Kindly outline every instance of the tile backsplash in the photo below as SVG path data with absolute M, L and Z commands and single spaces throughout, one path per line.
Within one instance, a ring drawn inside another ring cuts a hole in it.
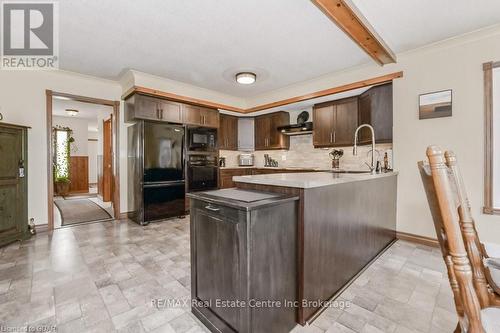
M 334 148 L 323 149 L 313 147 L 312 135 L 305 135 L 301 136 L 294 136 L 290 137 L 290 150 L 280 150 L 258 151 L 253 152 L 255 157 L 254 166 L 259 167 L 264 167 L 264 154 L 269 154 L 270 157 L 278 161 L 280 167 L 299 167 L 310 168 L 331 169 L 331 160 L 328 153 Z M 338 147 L 334 149 L 344 149 L 344 155 L 340 160 L 340 168 L 345 169 L 366 169 L 365 161 L 370 163 L 370 155 L 371 145 L 358 146 L 358 156 L 353 156 L 352 147 Z M 384 154 L 387 150 L 389 159 L 389 167 L 392 167 L 392 144 L 376 144 L 376 150 L 375 159 L 383 162 Z M 235 151 L 220 150 L 219 156 L 226 158 L 226 167 L 238 167 L 238 156 L 241 152 Z

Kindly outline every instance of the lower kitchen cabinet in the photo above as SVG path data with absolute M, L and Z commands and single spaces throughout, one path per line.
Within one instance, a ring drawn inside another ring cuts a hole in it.
M 232 169 L 220 169 L 219 172 L 219 187 L 220 189 L 236 187 L 232 179 L 234 176 L 238 176 L 251 175 L 252 173 L 253 168 L 236 168 Z
M 239 194 L 245 196 L 250 192 L 233 189 L 193 193 L 188 194 L 191 200 L 190 234 L 191 262 L 191 282 L 192 312 L 213 332 L 289 332 L 295 325 L 297 308 L 293 305 L 297 298 L 297 245 L 298 197 L 251 192 L 252 202 L 237 200 Z M 226 197 L 220 197 L 224 191 L 229 191 Z M 271 302 L 281 302 L 281 306 Z M 291 302 L 285 306 L 285 301 Z

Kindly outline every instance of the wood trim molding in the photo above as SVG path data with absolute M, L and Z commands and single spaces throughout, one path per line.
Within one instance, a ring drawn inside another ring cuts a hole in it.
M 119 151 L 119 119 L 120 101 L 115 101 L 89 97 L 57 92 L 50 90 L 46 90 L 46 115 L 47 137 L 47 177 L 48 181 L 47 188 L 48 200 L 47 198 L 48 216 L 48 221 L 47 225 L 50 232 L 54 229 L 53 196 L 54 196 L 53 179 L 52 150 L 53 150 L 52 135 L 52 99 L 59 97 L 70 100 L 93 104 L 105 105 L 113 107 L 113 139 L 114 143 L 113 152 L 113 166 L 114 164 L 113 175 L 114 179 L 113 186 L 113 200 L 114 218 L 119 220 L 120 214 L 120 184 Z
M 134 86 L 125 93 L 121 98 L 125 99 L 135 93 L 138 93 L 156 97 L 208 107 L 226 110 L 244 114 L 247 114 L 293 103 L 299 102 L 343 92 L 368 86 L 381 84 L 390 82 L 395 79 L 403 77 L 403 72 L 401 71 L 376 77 L 326 89 L 273 102 L 260 105 L 247 109 L 243 109 L 204 100 L 187 97 L 148 88 L 138 86 Z
M 484 165 L 484 201 L 483 214 L 495 214 L 495 210 L 493 208 L 493 142 L 494 138 L 493 127 L 493 71 L 492 71 L 494 63 L 493 62 L 483 63 L 484 79 L 484 97 L 485 119 L 484 125 L 485 127 L 484 152 L 485 156 Z
M 53 166 L 52 153 L 53 149 L 52 134 L 52 112 L 53 90 L 46 90 L 46 107 L 47 147 L 47 194 L 48 196 L 47 201 L 48 213 L 47 220 L 48 218 L 47 227 L 50 232 L 54 229 L 54 207 L 53 199 L 54 195 L 53 178 Z
M 122 95 L 122 99 L 126 99 L 133 94 L 138 93 L 146 95 L 168 99 L 173 101 L 182 102 L 190 104 L 202 106 L 211 108 L 222 109 L 235 112 L 245 113 L 244 109 L 239 108 L 228 105 L 195 98 L 189 97 L 167 92 L 162 91 L 139 86 L 134 86 L 128 90 Z
M 394 53 L 377 33 L 362 14 L 350 0 L 311 0 L 315 5 L 334 23 L 362 49 L 379 64 L 382 65 L 396 62 L 396 57 Z
M 58 92 L 53 92 L 53 97 L 57 98 L 58 97 L 65 99 L 87 103 L 103 105 L 108 106 L 114 106 L 114 101 L 102 99 L 76 95 L 66 93 Z
M 326 96 L 333 94 L 339 93 L 364 87 L 374 85 L 390 82 L 395 79 L 403 77 L 403 71 L 393 73 L 368 79 L 347 84 L 327 89 L 314 92 L 307 94 L 286 99 L 262 105 L 245 110 L 245 114 L 246 113 L 256 112 L 275 107 L 283 106 L 289 104 Z
M 403 232 L 398 232 L 397 231 L 396 236 L 397 239 L 419 244 L 434 247 L 439 247 L 439 243 L 437 239 L 424 236 L 421 236 L 409 233 Z

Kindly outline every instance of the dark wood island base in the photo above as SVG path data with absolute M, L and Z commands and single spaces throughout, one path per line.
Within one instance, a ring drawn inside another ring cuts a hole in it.
M 237 188 L 294 195 L 299 197 L 298 242 L 298 295 L 299 305 L 297 322 L 302 325 L 314 320 L 323 309 L 318 305 L 304 306 L 303 301 L 328 301 L 347 285 L 374 259 L 396 239 L 397 173 L 356 176 L 352 175 L 343 177 L 325 173 L 312 173 L 308 174 L 278 175 L 274 179 L 271 175 L 234 177 Z M 325 181 L 326 185 L 319 184 L 314 175 Z

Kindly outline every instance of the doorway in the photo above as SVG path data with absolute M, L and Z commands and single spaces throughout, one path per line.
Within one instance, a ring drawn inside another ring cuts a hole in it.
M 92 98 L 55 92 L 47 90 L 48 158 L 48 229 L 78 225 L 84 223 L 111 221 L 119 218 L 119 195 L 118 136 L 119 102 Z

